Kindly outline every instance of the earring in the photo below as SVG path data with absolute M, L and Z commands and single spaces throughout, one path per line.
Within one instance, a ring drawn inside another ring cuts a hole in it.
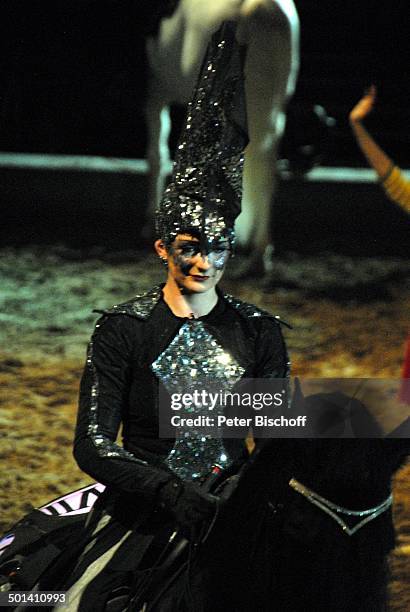
M 160 259 L 163 265 L 165 266 L 169 265 L 168 264 L 167 258 L 163 257 L 160 257 Z

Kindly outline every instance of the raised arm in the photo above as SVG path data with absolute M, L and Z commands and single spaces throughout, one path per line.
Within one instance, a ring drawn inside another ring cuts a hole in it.
M 349 117 L 350 123 L 357 142 L 368 162 L 377 173 L 388 197 L 398 204 L 405 210 L 410 213 L 410 182 L 404 178 L 399 168 L 395 165 L 393 161 L 377 143 L 365 127 L 362 122 L 373 110 L 376 98 L 376 89 L 373 84 L 367 92 L 351 111 Z
M 363 121 L 372 111 L 374 107 L 376 98 L 376 88 L 373 84 L 363 97 L 359 101 L 351 111 L 349 117 L 350 123 L 358 144 L 370 165 L 374 168 L 381 180 L 384 180 L 392 168 L 393 164 L 392 160 L 381 148 L 363 125 Z

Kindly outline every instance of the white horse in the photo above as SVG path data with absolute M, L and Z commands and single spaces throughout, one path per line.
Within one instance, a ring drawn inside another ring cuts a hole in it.
M 278 144 L 284 129 L 286 104 L 294 92 L 299 66 L 299 20 L 293 0 L 180 0 L 174 13 L 161 21 L 158 37 L 147 39 L 147 51 L 150 73 L 146 111 L 149 138 L 147 155 L 150 169 L 149 219 L 152 219 L 156 205 L 162 194 L 170 163 L 168 140 L 171 126 L 169 110 L 170 102 L 186 104 L 189 100 L 209 39 L 224 20 L 238 20 L 237 36 L 240 43 L 247 46 L 245 69 L 245 84 L 250 142 L 245 153 L 244 184 L 242 211 L 237 223 L 237 238 L 240 245 L 251 249 L 260 268 L 264 253 L 271 250 L 271 204 L 275 187 L 275 171 Z

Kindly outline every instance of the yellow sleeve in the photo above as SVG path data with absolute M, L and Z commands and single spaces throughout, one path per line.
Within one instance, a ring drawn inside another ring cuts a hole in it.
M 393 170 L 389 175 L 382 183 L 384 189 L 389 198 L 403 208 L 406 212 L 410 214 L 410 181 L 406 180 L 398 167 L 394 166 Z

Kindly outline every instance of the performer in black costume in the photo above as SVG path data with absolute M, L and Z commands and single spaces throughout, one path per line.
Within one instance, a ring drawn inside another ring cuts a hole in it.
M 107 487 L 75 545 L 58 559 L 53 569 L 45 572 L 37 587 L 41 590 L 68 590 L 70 610 L 92 611 L 124 609 L 124 601 L 131 599 L 148 579 L 159 552 L 158 534 L 179 530 L 192 545 L 213 525 L 221 506 L 218 496 L 204 491 L 202 485 L 216 464 L 227 474 L 236 473 L 249 457 L 244 440 L 226 440 L 192 431 L 177 432 L 174 440 L 158 438 L 160 385 L 167 390 L 188 390 L 198 381 L 217 380 L 220 388 L 230 389 L 242 378 L 285 378 L 289 372 L 289 363 L 278 317 L 222 293 L 217 287 L 234 243 L 233 225 L 240 208 L 243 151 L 247 141 L 242 71 L 244 55 L 236 40 L 234 24 L 226 23 L 213 37 L 201 71 L 179 146 L 171 183 L 166 191 L 158 213 L 156 251 L 169 268 L 166 283 L 125 303 L 103 311 L 92 338 L 81 384 L 79 412 L 75 438 L 74 455 L 81 469 Z M 207 588 L 200 571 L 191 585 L 188 569 L 186 589 L 170 589 L 153 610 L 192 610 L 188 590 L 195 589 L 195 602 L 201 601 L 200 591 Z M 123 446 L 116 444 L 116 438 L 122 423 Z
M 288 374 L 287 356 L 278 318 L 223 294 L 216 288 L 232 247 L 234 218 L 239 211 L 242 155 L 246 140 L 242 69 L 243 59 L 232 25 L 225 25 L 213 38 L 191 103 L 172 178 L 158 214 L 156 251 L 168 266 L 167 284 L 103 312 L 92 338 L 82 384 L 74 453 L 81 468 L 106 486 L 84 528 L 75 516 L 67 529 L 56 527 L 63 519 L 31 513 L 15 529 L 16 541 L 6 546 L 6 554 L 1 559 L 0 574 L 6 572 L 4 587 L 45 590 L 67 590 L 70 602 L 68 610 L 113 612 L 136 611 L 224 612 L 328 610 L 372 612 L 385 609 L 386 555 L 394 544 L 390 487 L 391 477 L 408 451 L 408 440 L 271 440 L 249 462 L 244 442 L 200 435 L 198 431 L 177 431 L 174 440 L 159 439 L 159 389 L 169 392 L 191 390 L 211 377 L 225 390 L 245 377 L 282 378 Z M 311 413 L 324 401 L 333 413 L 339 399 L 341 416 L 352 398 L 321 394 L 295 408 Z M 206 489 L 216 463 L 225 479 L 219 488 Z M 240 472 L 239 485 L 227 501 L 226 491 Z M 114 442 L 122 423 L 123 446 Z

